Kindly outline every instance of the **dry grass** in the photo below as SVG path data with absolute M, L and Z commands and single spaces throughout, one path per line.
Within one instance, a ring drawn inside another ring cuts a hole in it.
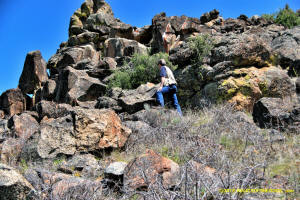
M 297 190 L 299 193 L 299 135 L 291 135 L 281 132 L 286 138 L 282 141 L 274 141 L 270 130 L 262 130 L 256 127 L 246 114 L 234 111 L 233 106 L 225 105 L 207 108 L 200 111 L 187 111 L 182 118 L 178 116 L 176 112 L 148 110 L 140 119 L 153 127 L 146 131 L 138 127 L 127 144 L 126 151 L 122 153 L 124 158 L 133 154 L 142 153 L 147 149 L 153 149 L 162 155 L 169 158 L 178 163 L 181 167 L 182 180 L 175 190 L 172 191 L 166 190 L 162 187 L 149 188 L 148 191 L 138 195 L 148 199 L 207 199 L 211 198 L 216 199 L 246 199 L 250 196 L 255 196 L 259 199 L 263 199 L 267 198 L 272 199 L 281 197 L 291 199 L 296 198 Z M 219 193 L 220 188 L 238 188 L 242 189 L 253 188 L 295 189 L 294 193 L 287 194 L 252 193 L 248 194 L 236 193 Z M 212 177 L 205 173 L 199 173 L 191 166 L 192 160 L 215 169 L 216 173 Z M 122 198 L 127 199 L 133 193 L 129 193 Z

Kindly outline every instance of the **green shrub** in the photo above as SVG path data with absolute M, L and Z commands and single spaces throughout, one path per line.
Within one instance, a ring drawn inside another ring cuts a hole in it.
M 271 14 L 263 14 L 262 17 L 268 20 L 271 20 L 278 24 L 280 24 L 288 28 L 291 28 L 295 26 L 300 25 L 300 17 L 299 13 L 295 12 L 287 5 L 282 10 L 281 8 L 279 12 Z
M 211 51 L 214 46 L 214 41 L 212 37 L 210 35 L 206 34 L 200 34 L 202 35 L 197 35 L 199 36 L 189 38 L 188 43 L 190 50 L 191 48 L 195 56 L 193 60 L 192 59 L 192 64 L 200 66 L 203 64 L 203 59 L 210 54 Z
M 280 9 L 280 10 L 277 15 L 275 21 L 276 23 L 284 25 L 286 27 L 291 28 L 295 26 L 300 25 L 300 16 L 291 9 L 290 9 L 288 5 L 285 5 L 287 6 L 283 9 Z
M 155 83 L 159 81 L 158 75 L 159 73 L 159 69 L 157 63 L 159 59 L 165 59 L 167 63 L 167 66 L 171 68 L 169 69 L 175 70 L 176 66 L 172 65 L 168 58 L 168 54 L 164 53 L 158 53 L 153 55 L 145 54 L 134 54 L 129 63 L 132 67 L 120 70 L 116 72 L 115 73 L 114 77 L 110 80 L 109 85 L 108 83 L 109 88 L 115 87 L 119 87 L 125 89 L 131 89 L 139 87 L 142 84 L 149 82 Z

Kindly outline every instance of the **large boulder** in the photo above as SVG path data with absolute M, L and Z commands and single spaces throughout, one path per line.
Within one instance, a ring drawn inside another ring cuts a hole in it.
M 100 34 L 100 36 L 108 36 L 112 38 L 122 37 L 121 38 L 133 39 L 133 27 L 120 21 L 119 19 L 115 19 L 113 15 L 100 12 L 101 13 L 91 14 L 87 19 L 85 24 L 84 22 L 83 28 L 90 31 L 96 32 Z
M 44 59 L 42 57 L 41 53 L 38 49 L 37 51 L 32 51 L 27 54 L 22 73 L 20 78 L 18 87 L 20 88 L 23 93 L 32 94 L 34 93 L 34 91 L 41 87 L 43 83 L 47 81 L 48 77 L 46 69 L 46 63 Z
M 34 196 L 35 191 L 31 184 L 18 172 L 14 169 L 13 168 L 3 164 L 0 164 L 0 198 L 4 200 L 4 199 L 9 200 L 16 200 L 31 199 L 35 199 Z
M 278 37 L 276 38 L 272 41 L 272 48 L 275 53 L 277 57 L 277 59 L 280 65 L 285 68 L 288 68 L 290 76 L 291 75 L 296 76 L 300 74 L 300 26 L 297 26 L 293 28 L 285 31 Z
M 130 40 L 123 38 L 111 38 L 105 41 L 105 54 L 107 57 L 111 57 L 113 58 L 118 57 L 131 56 L 135 53 L 144 54 L 142 53 L 147 53 L 147 47 L 141 44 L 134 40 Z
M 60 71 L 64 69 L 65 67 L 76 64 L 81 61 L 84 60 L 88 60 L 89 63 L 94 66 L 98 64 L 100 58 L 100 54 L 95 49 L 93 45 L 89 44 L 80 46 L 72 47 L 66 47 L 59 49 L 57 53 L 50 58 L 47 64 L 47 68 L 50 69 L 51 75 L 56 74 Z
M 76 70 L 71 67 L 67 67 L 60 73 L 58 82 L 58 86 L 55 100 L 58 102 L 73 104 L 78 105 L 77 101 L 85 102 L 86 101 L 92 101 L 97 99 L 98 97 L 103 95 L 106 91 L 106 86 L 98 79 L 88 76 L 87 72 L 82 70 Z
M 253 120 L 262 128 L 273 128 L 281 130 L 289 130 L 294 132 L 299 133 L 300 127 L 300 108 L 299 103 L 296 107 L 291 104 L 287 103 L 283 100 L 279 98 L 263 98 L 254 104 L 253 111 Z
M 124 174 L 124 187 L 133 190 L 147 190 L 150 185 L 155 184 L 162 184 L 166 188 L 171 188 L 179 183 L 180 175 L 179 177 L 180 169 L 178 164 L 173 161 L 158 154 L 151 150 L 147 150 L 145 154 L 139 156 L 130 162 L 125 169 Z M 157 179 L 158 175 L 162 175 L 162 179 Z M 156 180 L 161 180 L 161 183 L 157 183 Z
M 154 105 L 156 102 L 155 97 L 154 99 L 157 90 L 157 86 L 152 83 L 148 83 L 140 86 L 136 89 L 132 90 L 123 90 L 119 98 L 119 104 L 122 108 L 122 110 L 126 112 L 131 114 L 141 110 L 144 109 L 144 105 L 147 104 Z
M 271 49 L 267 43 L 260 38 L 254 34 L 247 33 L 239 34 L 235 34 L 231 33 L 230 35 L 226 35 L 219 37 L 214 37 L 215 41 L 215 48 L 213 48 L 211 58 L 211 66 L 224 61 L 232 61 L 234 66 L 265 66 L 270 62 L 271 58 Z
M 40 121 L 41 120 L 45 117 L 48 119 L 49 118 L 57 118 L 66 116 L 70 114 L 73 109 L 69 104 L 58 104 L 54 102 L 42 100 L 42 101 L 38 103 L 35 105 L 35 109 L 37 112 L 39 116 Z
M 127 139 L 131 132 L 131 130 L 123 126 L 118 116 L 111 110 L 101 109 L 103 110 L 93 109 L 85 109 L 77 107 L 72 114 L 61 118 L 45 120 L 41 124 L 41 138 L 38 144 L 38 153 L 43 158 L 53 158 L 58 154 L 74 155 L 77 152 L 95 152 L 110 148 L 120 148 L 124 146 Z
M 223 75 L 220 72 L 220 80 L 217 74 L 214 78 L 216 82 L 209 84 L 205 86 L 203 91 L 205 96 L 218 102 L 227 101 L 235 104 L 237 109 L 241 110 L 245 110 L 252 111 L 253 106 L 256 101 L 262 97 L 281 97 L 294 98 L 295 92 L 295 88 L 293 83 L 289 76 L 282 70 L 273 66 L 269 67 L 257 68 L 255 67 L 234 69 L 230 70 L 229 66 Z M 213 67 L 215 71 L 218 68 Z M 213 83 L 214 87 L 210 87 Z
M 21 115 L 15 115 L 10 118 L 8 122 L 8 128 L 10 128 L 13 134 L 12 133 L 12 137 L 21 138 L 25 140 L 27 140 L 33 134 L 39 130 L 39 125 L 35 118 L 34 118 L 30 115 L 26 113 L 22 113 Z
M 14 114 L 18 114 L 24 112 L 22 111 L 29 110 L 31 107 L 31 103 L 32 105 L 31 98 L 28 96 L 23 94 L 21 90 L 17 88 L 18 89 L 11 89 L 6 91 L 1 95 L 0 100 L 1 106 L 0 104 L 1 109 L 5 111 L 5 113 L 9 115 L 9 116 L 13 116 Z

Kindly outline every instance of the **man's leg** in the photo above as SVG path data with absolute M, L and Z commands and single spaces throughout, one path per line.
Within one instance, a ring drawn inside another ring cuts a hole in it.
M 169 87 L 163 87 L 161 91 L 157 91 L 156 94 L 156 99 L 161 106 L 164 107 L 164 99 L 163 95 L 164 93 L 168 93 L 169 91 Z
M 172 85 L 171 87 L 172 95 L 171 93 L 172 97 L 173 105 L 177 110 L 177 111 L 182 117 L 182 113 L 180 105 L 179 105 L 176 93 L 177 89 L 176 85 Z
M 172 96 L 173 104 L 175 108 L 176 108 L 178 113 L 182 116 L 182 113 L 180 105 L 179 105 L 176 93 L 173 93 Z

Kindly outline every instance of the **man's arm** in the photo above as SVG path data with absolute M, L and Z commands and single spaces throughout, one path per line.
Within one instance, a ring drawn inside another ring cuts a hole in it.
M 158 90 L 159 91 L 161 91 L 164 85 L 165 79 L 166 78 L 162 76 L 161 79 L 160 86 Z

